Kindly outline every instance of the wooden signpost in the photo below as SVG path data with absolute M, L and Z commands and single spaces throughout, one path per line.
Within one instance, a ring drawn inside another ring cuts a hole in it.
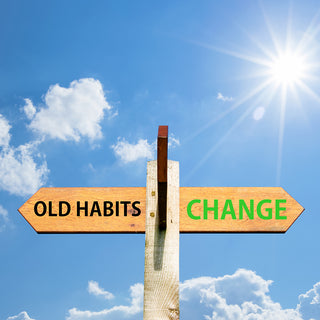
M 147 187 L 101 188 L 42 188 L 17 210 L 38 233 L 145 233 L 145 270 L 144 293 L 144 320 L 171 319 L 179 319 L 179 233 L 217 233 L 221 232 L 236 233 L 285 233 L 304 210 L 302 206 L 280 187 L 179 187 L 179 162 L 167 160 L 168 148 L 168 126 L 160 126 L 158 133 L 157 161 L 149 161 L 147 167 Z

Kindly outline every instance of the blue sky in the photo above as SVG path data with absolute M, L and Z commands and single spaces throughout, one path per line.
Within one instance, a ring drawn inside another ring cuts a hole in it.
M 146 161 L 155 159 L 154 146 L 158 125 L 167 124 L 171 135 L 169 158 L 180 162 L 180 186 L 281 186 L 304 207 L 305 211 L 286 234 L 202 234 L 180 235 L 181 319 L 253 319 L 305 319 L 320 319 L 319 190 L 320 83 L 319 56 L 320 22 L 318 1 L 186 1 L 137 2 L 127 1 L 23 1 L 1 0 L 0 5 L 0 228 L 0 319 L 70 320 L 81 319 L 142 319 L 141 303 L 144 266 L 144 235 L 37 235 L 16 210 L 41 186 L 69 187 L 130 186 L 146 186 Z M 293 62 L 285 69 L 287 61 Z

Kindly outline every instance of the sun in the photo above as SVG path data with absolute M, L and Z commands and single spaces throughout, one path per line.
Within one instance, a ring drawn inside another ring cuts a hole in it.
M 292 51 L 288 51 L 280 54 L 270 62 L 270 75 L 272 79 L 276 84 L 284 86 L 293 85 L 298 83 L 302 81 L 306 74 L 307 65 L 302 56 Z
M 220 146 L 227 137 L 251 114 L 254 120 L 259 121 L 264 117 L 265 110 L 270 109 L 274 114 L 274 121 L 279 121 L 278 146 L 276 161 L 276 185 L 280 186 L 281 171 L 284 135 L 286 114 L 295 104 L 302 107 L 300 95 L 305 94 L 320 103 L 320 95 L 313 89 L 313 85 L 320 82 L 319 74 L 320 64 L 318 60 L 320 48 L 317 38 L 320 34 L 320 15 L 316 15 L 304 31 L 295 30 L 292 24 L 293 20 L 290 13 L 286 26 L 286 34 L 275 30 L 267 15 L 263 12 L 266 27 L 271 41 L 260 36 L 255 36 L 244 30 L 249 39 L 253 42 L 252 52 L 235 51 L 228 49 L 214 46 L 206 43 L 192 42 L 197 45 L 254 64 L 256 69 L 250 73 L 244 74 L 242 80 L 249 79 L 256 79 L 256 83 L 241 96 L 235 98 L 229 108 L 225 110 L 205 124 L 198 130 L 192 134 L 191 138 L 197 136 L 244 104 L 248 106 L 243 113 L 234 124 L 230 125 L 226 133 L 210 149 L 189 174 L 190 177 Z M 248 47 L 246 44 L 241 47 Z M 258 50 L 258 54 L 253 53 Z

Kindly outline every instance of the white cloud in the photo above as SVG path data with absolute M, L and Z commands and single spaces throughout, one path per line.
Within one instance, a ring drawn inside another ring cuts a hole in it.
M 0 231 L 2 231 L 3 230 L 5 226 L 8 221 L 8 212 L 5 208 L 0 205 Z
M 7 320 L 35 320 L 31 318 L 30 318 L 28 314 L 26 314 L 28 313 L 24 311 L 15 316 L 8 317 Z
M 75 308 L 69 310 L 69 313 L 66 319 L 69 320 L 84 320 L 89 319 L 102 320 L 106 319 L 111 320 L 121 319 L 125 317 L 131 317 L 136 315 L 142 311 L 143 303 L 143 286 L 140 282 L 130 287 L 131 304 L 127 306 L 121 305 L 113 306 L 112 308 L 106 309 L 99 311 L 82 311 Z
M 251 270 L 239 269 L 233 274 L 220 277 L 201 277 L 188 280 L 180 283 L 180 307 L 181 319 L 188 320 L 200 319 L 209 320 L 313 320 L 320 319 L 320 282 L 305 294 L 299 296 L 300 304 L 294 308 L 283 309 L 279 303 L 273 301 L 269 294 L 269 288 L 273 281 L 264 279 Z M 130 288 L 131 292 L 131 306 L 117 306 L 97 312 L 93 311 L 80 311 L 74 308 L 70 310 L 67 320 L 84 320 L 89 319 L 100 320 L 119 319 L 126 317 L 132 320 L 137 320 L 141 318 L 143 295 L 143 284 L 137 284 Z M 136 290 L 132 290 L 136 286 Z
M 215 278 L 209 277 L 204 277 L 187 280 L 181 284 L 181 293 L 182 307 L 181 311 L 183 318 L 188 319 L 224 320 L 267 320 L 271 319 L 276 320 L 303 320 L 298 310 L 294 309 L 282 309 L 281 305 L 273 301 L 269 295 L 269 287 L 272 281 L 266 280 L 257 275 L 251 270 L 240 269 L 232 275 L 227 275 Z
M 176 137 L 172 134 L 169 135 L 168 144 L 168 148 L 175 148 L 176 146 L 180 146 L 180 140 L 178 138 L 174 138 Z
M 38 112 L 30 99 L 25 99 L 25 104 L 23 108 L 27 118 L 31 120 L 29 127 L 40 134 L 43 137 L 47 136 L 64 140 L 73 140 L 77 141 L 82 137 L 87 137 L 92 141 L 102 137 L 100 122 L 103 118 L 104 114 L 104 110 L 110 110 L 111 108 L 105 98 L 102 86 L 98 80 L 88 78 L 73 81 L 68 89 L 61 87 L 57 84 L 50 87 L 44 98 L 45 106 L 38 106 Z M 40 141 L 36 141 L 16 147 L 10 146 L 10 126 L 7 120 L 0 113 L 0 189 L 7 191 L 13 194 L 25 196 L 33 193 L 39 189 L 46 181 L 49 170 L 45 161 L 42 156 L 38 153 L 37 148 Z
M 119 137 L 117 143 L 111 146 L 116 156 L 119 157 L 122 162 L 125 163 L 133 162 L 140 159 L 145 159 L 150 160 L 155 158 L 156 154 L 157 141 L 150 143 L 145 139 L 140 139 L 137 144 L 132 144 L 127 141 L 123 138 Z M 168 140 L 168 148 L 174 148 L 180 145 L 180 140 L 171 134 Z
M 8 214 L 8 211 L 0 205 L 0 216 L 4 218 L 2 219 L 6 219 Z
M 259 107 L 258 107 L 254 110 L 252 115 L 254 120 L 258 121 L 262 119 L 264 116 L 265 112 L 265 108 L 261 106 Z
M 36 112 L 36 109 L 33 104 L 31 100 L 27 98 L 25 99 L 23 100 L 25 100 L 25 104 L 23 108 L 26 115 L 29 120 L 31 120 L 34 116 Z
M 299 295 L 299 300 L 298 309 L 300 313 L 304 316 L 304 319 L 320 319 L 320 282 L 319 282 L 314 285 L 312 289 L 308 291 L 304 294 Z
M 231 97 L 223 96 L 222 93 L 219 92 L 217 95 L 217 99 L 225 102 L 228 101 L 233 101 L 233 97 Z
M 117 144 L 113 145 L 112 146 L 112 150 L 113 149 L 117 157 L 119 157 L 122 162 L 127 163 L 135 161 L 139 159 L 152 159 L 154 156 L 154 154 L 156 146 L 154 143 L 150 144 L 149 144 L 147 140 L 140 139 L 137 144 L 131 144 L 124 139 L 122 139 L 118 138 Z
M 269 294 L 269 287 L 272 283 L 272 281 L 264 279 L 251 270 L 239 269 L 233 274 L 220 277 L 201 277 L 188 280 L 180 283 L 180 309 L 181 319 L 188 320 L 200 319 L 207 320 L 316 320 L 320 320 L 320 282 L 316 283 L 311 290 L 299 296 L 300 303 L 294 308 L 283 309 L 279 303 L 273 301 Z M 76 308 L 70 309 L 65 320 L 113 320 L 126 318 L 133 320 L 137 320 L 142 318 L 143 305 L 143 284 L 138 283 L 130 287 L 130 305 L 118 305 L 99 311 L 92 311 L 88 310 L 82 311 Z M 25 311 L 17 315 L 6 320 L 32 320 Z M 105 292 L 97 283 L 92 291 Z
M 42 163 L 38 164 L 35 159 L 40 157 L 36 152 L 37 142 L 22 145 L 16 148 L 9 145 L 10 139 L 10 126 L 7 120 L 0 114 L 0 141 L 3 143 L 0 143 L 0 189 L 7 191 L 13 194 L 25 196 L 33 193 L 39 189 L 39 187 L 45 183 L 47 177 L 48 171 L 47 165 L 45 161 L 41 160 Z
M 9 146 L 0 151 L 0 189 L 10 192 L 12 194 L 24 196 L 32 194 L 38 190 L 46 181 L 48 173 L 47 163 L 36 153 L 36 143 L 29 143 L 31 144 L 22 145 L 16 148 Z M 39 165 L 35 160 L 36 158 L 40 158 L 41 163 Z
M 103 119 L 105 110 L 110 110 L 111 107 L 106 100 L 100 81 L 92 78 L 83 78 L 85 79 L 75 80 L 70 84 L 69 88 L 62 87 L 58 84 L 51 86 L 45 95 L 44 99 L 45 105 L 38 107 L 39 111 L 35 113 L 29 127 L 40 135 L 65 141 L 70 140 L 79 141 L 81 137 L 87 137 L 91 141 L 102 138 L 102 135 L 100 123 Z M 27 109 L 33 110 L 31 106 L 33 106 L 30 99 Z M 28 111 L 30 116 L 34 111 Z
M 99 286 L 98 282 L 94 281 L 89 281 L 88 284 L 88 292 L 91 294 L 98 296 L 102 296 L 107 300 L 115 298 L 113 294 L 109 292 L 104 290 L 104 289 Z
M 6 119 L 0 114 L 0 147 L 7 147 L 9 144 L 10 138 L 10 134 L 9 132 L 11 127 Z

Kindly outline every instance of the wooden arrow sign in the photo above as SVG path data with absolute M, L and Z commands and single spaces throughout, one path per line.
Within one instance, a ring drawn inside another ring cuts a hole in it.
M 238 233 L 264 232 L 269 233 L 275 232 L 280 233 L 285 233 L 288 229 L 305 209 L 285 191 L 279 187 L 214 187 L 210 188 L 192 187 L 188 188 L 180 188 L 180 232 L 191 233 L 233 232 Z
M 152 212 L 146 212 L 146 187 L 134 187 L 130 188 L 42 188 L 36 193 L 18 210 L 38 233 L 145 233 L 146 214 L 156 214 Z M 236 232 L 240 233 L 257 232 L 274 232 L 281 233 L 286 232 L 293 223 L 303 211 L 303 207 L 281 188 L 277 187 L 180 187 L 180 233 L 197 233 Z
M 137 188 L 139 187 L 125 188 L 118 187 L 116 188 L 42 188 L 37 192 L 18 210 L 35 230 L 39 233 L 144 233 L 145 227 L 145 216 L 146 188 Z

